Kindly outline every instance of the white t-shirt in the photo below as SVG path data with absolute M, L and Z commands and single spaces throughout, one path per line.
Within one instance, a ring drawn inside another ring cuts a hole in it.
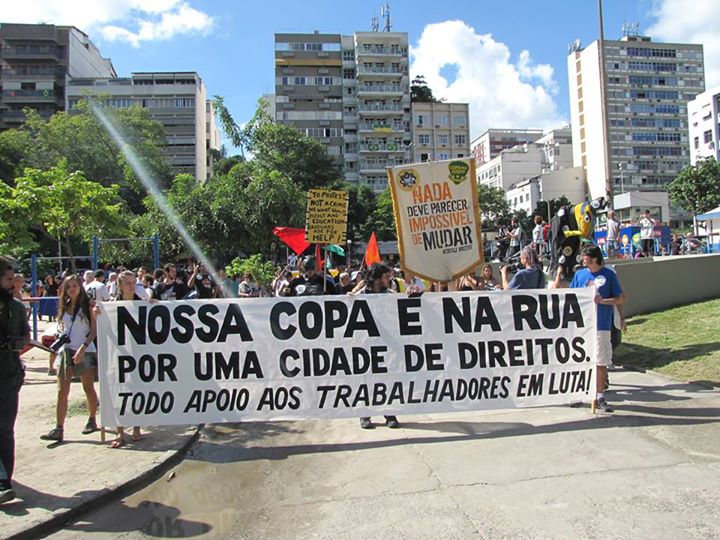
M 97 302 L 106 301 L 110 300 L 110 295 L 107 286 L 103 283 L 99 281 L 95 280 L 88 285 L 86 289 L 87 294 L 93 299 Z
M 643 217 L 639 222 L 640 229 L 640 239 L 654 239 L 654 228 L 655 222 L 650 218 Z

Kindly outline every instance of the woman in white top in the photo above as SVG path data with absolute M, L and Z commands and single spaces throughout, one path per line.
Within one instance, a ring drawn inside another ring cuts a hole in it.
M 118 293 L 116 297 L 116 301 L 138 301 L 143 300 L 136 293 L 136 287 L 137 277 L 132 271 L 126 270 L 121 273 L 118 278 Z M 111 448 L 122 448 L 126 443 L 124 435 L 124 427 L 118 425 L 116 428 L 117 437 L 110 443 Z M 132 442 L 138 442 L 142 440 L 141 428 L 137 426 L 133 428 L 132 437 Z
M 40 438 L 44 440 L 62 442 L 64 435 L 64 423 L 67 412 L 69 393 L 73 376 L 80 377 L 86 397 L 89 417 L 82 434 L 90 434 L 98 429 L 95 417 L 98 405 L 98 398 L 94 386 L 94 381 L 97 368 L 97 357 L 94 341 L 96 334 L 96 319 L 89 298 L 78 277 L 72 274 L 64 280 L 59 300 L 58 323 L 57 329 L 60 346 L 58 350 L 59 361 L 58 374 L 58 391 L 56 407 L 56 427 Z

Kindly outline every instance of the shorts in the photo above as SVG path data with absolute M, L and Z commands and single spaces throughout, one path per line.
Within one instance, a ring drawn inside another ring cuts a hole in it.
M 611 331 L 605 331 L 597 330 L 597 336 L 595 352 L 595 358 L 598 366 L 612 366 L 613 364 L 612 359 L 613 355 L 611 335 Z
M 69 377 L 80 377 L 87 369 L 97 368 L 98 364 L 96 352 L 86 352 L 82 363 L 78 364 L 74 364 L 73 357 L 76 351 L 73 351 L 69 349 L 65 349 L 59 354 L 58 373 L 58 378 L 63 379 Z

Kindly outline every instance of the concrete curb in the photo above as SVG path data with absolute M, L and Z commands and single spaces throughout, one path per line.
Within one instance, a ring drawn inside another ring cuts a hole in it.
M 156 464 L 139 475 L 119 485 L 112 487 L 95 497 L 66 510 L 59 511 L 45 521 L 35 524 L 23 531 L 5 538 L 7 540 L 28 540 L 46 536 L 61 530 L 65 526 L 76 521 L 84 514 L 99 507 L 145 487 L 160 477 L 171 468 L 180 463 L 190 449 L 198 440 L 204 425 L 200 424 L 195 427 L 195 431 L 182 446 L 164 460 Z
M 720 388 L 720 385 L 705 381 L 681 381 L 672 378 L 662 373 L 656 371 L 625 364 L 614 364 L 615 366 L 620 367 L 626 370 L 641 373 L 648 373 L 668 380 L 669 381 L 678 382 L 695 385 L 705 389 L 712 390 Z

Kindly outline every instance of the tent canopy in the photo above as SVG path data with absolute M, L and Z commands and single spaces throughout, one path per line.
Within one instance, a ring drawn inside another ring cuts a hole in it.
M 720 206 L 706 213 L 698 215 L 695 217 L 699 220 L 701 220 L 720 219 Z

